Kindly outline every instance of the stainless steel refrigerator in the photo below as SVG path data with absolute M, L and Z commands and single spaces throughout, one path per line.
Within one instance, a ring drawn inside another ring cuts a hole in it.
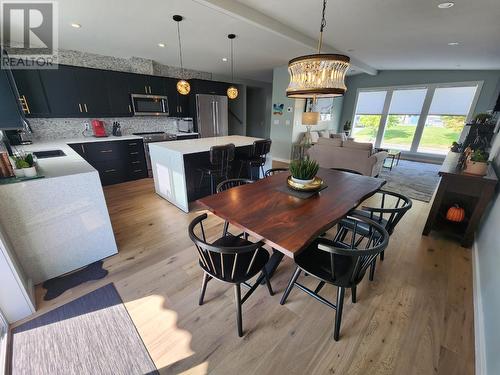
M 228 135 L 228 101 L 227 96 L 204 94 L 197 94 L 196 96 L 197 128 L 201 138 L 207 137 L 226 136 Z

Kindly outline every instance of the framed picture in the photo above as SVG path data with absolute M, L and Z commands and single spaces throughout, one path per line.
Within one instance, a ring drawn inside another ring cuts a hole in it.
M 304 112 L 310 112 L 314 111 L 320 113 L 320 121 L 329 121 L 332 119 L 333 103 L 333 98 L 318 98 L 315 105 L 313 105 L 313 99 L 306 99 L 305 105 Z

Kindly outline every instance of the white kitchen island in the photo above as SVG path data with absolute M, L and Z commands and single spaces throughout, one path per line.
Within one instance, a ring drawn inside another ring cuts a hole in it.
M 208 163 L 209 151 L 212 146 L 222 145 L 233 143 L 236 148 L 236 159 L 239 154 L 248 154 L 251 150 L 253 142 L 261 138 L 238 136 L 219 137 L 202 138 L 186 141 L 177 141 L 153 143 L 149 145 L 156 193 L 184 211 L 189 213 L 189 203 L 207 194 L 207 190 L 199 187 L 201 173 L 197 168 Z M 271 154 L 267 154 L 264 170 L 270 169 L 272 164 Z M 233 177 L 237 177 L 239 165 L 236 161 L 233 167 Z
M 56 277 L 117 253 L 117 247 L 98 172 L 69 146 L 70 140 L 50 142 L 17 147 L 28 152 L 59 149 L 65 152 L 66 156 L 43 159 L 39 159 L 37 170 L 44 178 L 4 185 L 0 185 L 0 225 L 9 239 L 16 256 L 27 276 L 36 284 L 51 278 Z

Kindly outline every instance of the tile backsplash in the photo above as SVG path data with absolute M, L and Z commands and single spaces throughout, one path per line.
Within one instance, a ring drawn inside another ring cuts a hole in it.
M 86 123 L 90 125 L 92 119 L 80 118 L 31 118 L 29 121 L 33 131 L 32 137 L 33 141 L 48 141 L 58 139 L 78 138 L 83 136 L 83 132 Z M 112 125 L 114 121 L 118 121 L 121 125 L 122 135 L 128 135 L 138 132 L 161 131 L 172 133 L 177 133 L 177 124 L 175 118 L 167 117 L 160 118 L 156 117 L 121 117 L 117 118 L 108 118 L 102 119 L 109 135 L 112 131 Z

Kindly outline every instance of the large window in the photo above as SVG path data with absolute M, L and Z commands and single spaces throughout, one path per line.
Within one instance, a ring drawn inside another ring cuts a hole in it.
M 446 154 L 452 142 L 457 141 L 463 128 L 471 113 L 472 105 L 479 93 L 481 82 L 472 82 L 459 84 L 435 84 L 407 87 L 393 87 L 381 89 L 360 90 L 357 96 L 352 135 L 357 141 L 374 143 L 376 147 L 430 154 Z

